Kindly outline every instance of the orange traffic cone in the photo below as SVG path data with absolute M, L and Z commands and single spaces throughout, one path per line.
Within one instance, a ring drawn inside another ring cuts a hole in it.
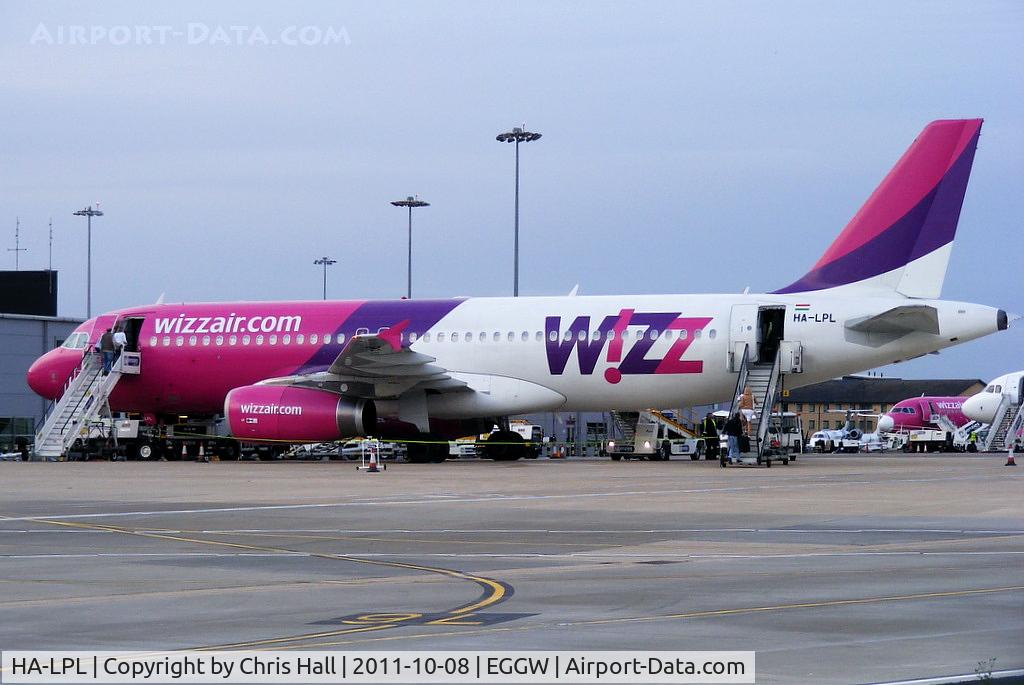
M 203 444 L 201 442 L 197 459 L 200 462 L 209 463 L 209 458 L 205 455 L 204 448 Z
M 377 450 L 371 447 L 370 452 L 369 465 L 365 472 L 370 473 L 379 473 L 378 465 Z
M 1008 451 L 1008 458 L 1005 466 L 1016 466 L 1014 454 L 1013 450 Z
M 186 461 L 188 457 L 186 444 L 182 442 L 182 448 L 181 459 L 182 461 Z

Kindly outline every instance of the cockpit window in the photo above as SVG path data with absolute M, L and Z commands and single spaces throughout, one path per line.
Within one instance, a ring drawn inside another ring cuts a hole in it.
M 62 348 L 71 349 L 83 349 L 86 347 L 88 339 L 88 334 L 84 332 L 72 333 L 64 342 L 61 346 Z

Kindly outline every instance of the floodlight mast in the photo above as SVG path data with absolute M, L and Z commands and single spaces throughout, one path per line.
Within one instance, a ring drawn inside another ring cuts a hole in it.
M 95 216 L 103 216 L 103 212 L 98 209 L 99 203 L 96 203 L 96 208 L 88 206 L 81 210 L 72 213 L 76 216 L 83 216 L 87 217 L 87 315 L 87 319 L 91 318 L 91 219 Z
M 496 140 L 500 142 L 515 143 L 515 189 L 514 194 L 515 198 L 514 221 L 514 282 L 513 295 L 518 298 L 519 290 L 519 147 L 520 143 L 535 141 L 542 137 L 542 134 L 525 130 L 525 123 L 522 127 L 515 127 L 510 131 L 497 135 Z
M 322 265 L 323 269 L 323 300 L 326 300 L 327 271 L 327 267 L 337 263 L 337 261 L 327 256 L 324 256 L 313 261 L 315 265 Z
M 416 196 L 407 196 L 405 200 L 390 201 L 392 205 L 398 207 L 408 207 L 408 221 L 407 276 L 407 300 L 412 298 L 411 284 L 412 272 L 411 264 L 412 262 L 412 212 L 413 208 L 424 207 L 430 206 L 429 203 L 421 200 Z

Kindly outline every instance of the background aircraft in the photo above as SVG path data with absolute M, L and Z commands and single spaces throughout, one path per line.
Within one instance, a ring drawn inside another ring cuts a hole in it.
M 1010 404 L 1014 406 L 1019 406 L 1024 395 L 1024 371 L 1017 371 L 999 377 L 991 381 L 984 390 L 971 397 L 964 402 L 962 409 L 963 413 L 969 418 L 989 425 L 994 421 L 997 410 L 1004 397 L 1008 395 Z
M 962 409 L 966 397 L 951 397 L 921 396 L 900 401 L 878 419 L 877 427 L 878 433 L 885 433 L 927 428 L 936 429 L 942 428 L 931 418 L 938 416 L 946 417 L 957 428 L 969 422 Z

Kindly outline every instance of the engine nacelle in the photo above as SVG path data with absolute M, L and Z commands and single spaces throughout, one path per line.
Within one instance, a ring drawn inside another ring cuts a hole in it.
M 240 441 L 271 441 L 322 442 L 375 433 L 376 409 L 372 400 L 355 400 L 325 391 L 292 386 L 266 385 L 251 385 L 232 389 L 225 398 L 225 413 L 231 434 Z

